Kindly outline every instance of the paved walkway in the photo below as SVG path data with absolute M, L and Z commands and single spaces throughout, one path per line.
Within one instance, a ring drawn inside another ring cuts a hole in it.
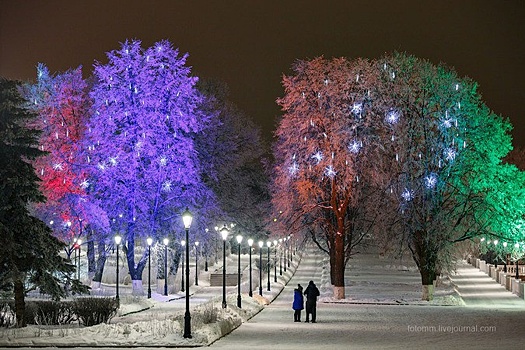
M 377 303 L 318 303 L 317 323 L 294 323 L 291 306 L 294 287 L 300 282 L 304 287 L 310 279 L 318 283 L 326 276 L 324 256 L 311 246 L 305 250 L 301 262 L 294 276 L 272 304 L 228 335 L 211 345 L 212 349 L 305 349 L 327 350 L 336 348 L 353 349 L 414 349 L 418 348 L 439 349 L 459 346 L 465 349 L 496 348 L 522 349 L 522 332 L 518 330 L 525 322 L 525 303 L 470 265 L 460 266 L 453 280 L 468 306 L 396 305 Z M 370 285 L 375 288 L 391 284 L 400 278 L 413 286 L 413 280 L 418 277 L 418 272 L 410 267 L 410 260 L 397 265 L 379 258 L 377 254 L 364 254 L 351 261 L 347 294 L 351 294 L 351 288 L 368 279 L 377 280 Z M 363 294 L 357 297 L 374 299 L 373 291 L 367 296 Z M 374 266 L 374 259 L 376 264 L 386 268 L 382 270 Z M 474 293 L 479 288 L 486 291 Z
M 451 280 L 456 286 L 457 291 L 467 306 L 486 307 L 511 308 L 525 308 L 525 300 L 521 299 L 483 272 L 467 263 L 463 263 L 458 266 L 456 274 L 451 276 Z

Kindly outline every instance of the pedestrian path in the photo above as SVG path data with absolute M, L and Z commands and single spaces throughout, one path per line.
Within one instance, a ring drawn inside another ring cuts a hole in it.
M 463 300 L 466 306 L 489 307 L 525 309 L 525 301 L 509 291 L 486 274 L 478 269 L 464 262 L 457 267 L 457 272 L 450 277 L 455 286 L 458 293 Z
M 468 265 L 460 265 L 457 273 L 452 279 L 458 291 L 464 298 L 467 305 L 472 307 L 458 306 L 437 306 L 429 304 L 408 304 L 396 305 L 377 303 L 318 303 L 316 324 L 304 323 L 305 315 L 303 310 L 301 323 L 293 322 L 293 311 L 291 307 L 293 298 L 293 290 L 299 282 L 305 287 L 310 279 L 317 284 L 328 277 L 326 255 L 312 245 L 306 247 L 299 265 L 294 275 L 278 297 L 260 313 L 229 334 L 211 345 L 211 349 L 267 349 L 273 347 L 280 349 L 314 349 L 318 350 L 342 347 L 346 349 L 359 349 L 363 348 L 378 349 L 388 348 L 405 349 L 407 344 L 419 344 L 424 337 L 451 346 L 456 343 L 473 344 L 479 341 L 483 344 L 490 344 L 494 338 L 490 333 L 463 333 L 460 338 L 450 337 L 449 333 L 427 333 L 423 335 L 416 332 L 411 332 L 409 327 L 416 325 L 442 325 L 459 327 L 465 324 L 497 325 L 497 331 L 508 332 L 512 331 L 507 326 L 516 316 L 520 321 L 525 313 L 509 309 L 525 310 L 525 302 L 507 291 L 485 275 Z M 357 254 L 348 267 L 347 297 L 353 294 L 358 298 L 374 299 L 376 290 L 392 284 L 403 284 L 390 288 L 391 293 L 410 285 L 418 295 L 421 287 L 417 282 L 419 277 L 410 260 L 396 261 L 381 257 L 372 250 L 359 256 Z M 356 286 L 369 287 L 369 296 L 355 291 Z M 508 306 L 499 314 L 494 311 L 502 306 Z M 515 336 L 509 333 L 511 339 Z M 507 342 L 512 345 L 512 339 Z

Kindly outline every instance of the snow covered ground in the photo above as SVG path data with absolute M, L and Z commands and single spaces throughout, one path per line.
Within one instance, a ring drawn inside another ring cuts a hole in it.
M 136 346 L 151 347 L 200 346 L 221 349 L 329 349 L 414 349 L 418 348 L 437 349 L 460 347 L 464 349 L 521 349 L 525 347 L 525 340 L 522 335 L 525 328 L 525 302 L 488 280 L 477 269 L 465 264 L 458 267 L 458 275 L 444 279 L 436 291 L 436 299 L 431 302 L 422 302 L 419 275 L 410 259 L 398 260 L 383 258 L 373 252 L 357 255 L 347 268 L 346 299 L 339 301 L 333 300 L 329 280 L 327 259 L 311 248 L 305 251 L 296 272 L 297 257 L 284 275 L 278 277 L 278 283 L 274 283 L 272 270 L 271 292 L 266 291 L 266 277 L 263 278 L 263 298 L 250 298 L 243 292 L 242 309 L 236 307 L 236 287 L 228 287 L 228 308 L 221 309 L 222 288 L 202 285 L 192 290 L 191 306 L 201 308 L 192 310 L 192 339 L 182 338 L 184 298 L 166 301 L 166 297 L 155 294 L 152 300 L 129 298 L 122 308 L 120 316 L 112 320 L 111 324 L 83 328 L 76 326 L 54 329 L 35 326 L 0 331 L 0 346 L 121 347 Z M 291 307 L 293 288 L 299 283 L 305 286 L 312 280 L 321 288 L 321 298 L 318 304 L 317 323 L 294 323 Z M 212 307 L 216 310 L 217 322 L 206 323 L 202 315 L 209 314 Z M 254 286 L 258 281 L 258 275 L 254 273 Z M 263 306 L 268 300 L 274 300 L 271 304 Z M 254 296 L 259 292 L 255 287 Z

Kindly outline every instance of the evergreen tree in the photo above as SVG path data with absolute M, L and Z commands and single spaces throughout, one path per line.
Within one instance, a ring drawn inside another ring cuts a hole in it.
M 66 294 L 61 282 L 69 280 L 69 275 L 75 268 L 58 255 L 64 244 L 51 235 L 51 231 L 44 222 L 30 215 L 28 208 L 29 204 L 35 202 L 41 202 L 46 199 L 39 190 L 38 179 L 30 162 L 44 153 L 33 146 L 37 144 L 39 131 L 27 128 L 26 124 L 34 121 L 35 116 L 22 107 L 24 101 L 18 91 L 18 86 L 16 82 L 0 79 L 0 246 L 0 274 L 4 282 L 14 291 L 17 326 L 24 327 L 25 295 L 29 289 L 37 288 L 43 293 L 59 298 Z

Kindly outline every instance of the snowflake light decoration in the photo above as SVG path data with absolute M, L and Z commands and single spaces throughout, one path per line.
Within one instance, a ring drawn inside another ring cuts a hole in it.
M 385 118 L 386 122 L 392 125 L 396 124 L 398 122 L 399 118 L 399 113 L 397 110 L 393 109 L 390 109 L 386 114 Z
M 80 187 L 84 189 L 88 188 L 90 184 L 86 179 L 84 180 L 80 183 Z
M 445 159 L 449 161 L 453 161 L 455 159 L 456 155 L 456 150 L 453 148 L 449 147 L 444 150 L 444 155 Z
M 109 161 L 112 166 L 116 166 L 117 164 L 117 157 L 109 157 Z
M 437 183 L 437 176 L 435 173 L 431 173 L 425 177 L 424 180 L 425 186 L 426 188 L 431 189 L 435 187 Z
M 407 202 L 412 200 L 414 196 L 414 195 L 413 191 L 407 188 L 405 188 L 401 194 L 402 198 Z
M 290 174 L 293 176 L 293 175 L 297 174 L 298 170 L 299 172 L 299 167 L 297 163 L 295 162 L 293 162 L 288 169 Z
M 162 156 L 159 161 L 159 164 L 162 166 L 166 166 L 167 164 L 167 158 L 164 156 Z
M 172 184 L 170 180 L 167 180 L 163 182 L 162 187 L 162 191 L 166 192 L 170 192 L 172 188 Z
M 313 156 L 312 154 L 312 158 L 314 158 L 317 162 L 318 165 L 322 160 L 323 158 L 323 155 L 321 151 L 317 151 Z
M 363 105 L 361 102 L 357 102 L 353 104 L 351 108 L 351 113 L 355 115 L 354 116 L 358 117 L 362 115 L 361 114 L 363 110 Z
M 362 142 L 357 140 L 353 140 L 349 145 L 348 148 L 351 153 L 357 154 L 360 150 L 362 147 Z
M 52 164 L 54 165 L 52 166 L 55 171 L 61 171 L 63 170 L 63 166 L 62 163 L 54 163 L 56 164 Z
M 329 165 L 329 166 L 325 168 L 325 173 L 328 177 L 332 178 L 338 173 L 333 169 L 332 165 Z

